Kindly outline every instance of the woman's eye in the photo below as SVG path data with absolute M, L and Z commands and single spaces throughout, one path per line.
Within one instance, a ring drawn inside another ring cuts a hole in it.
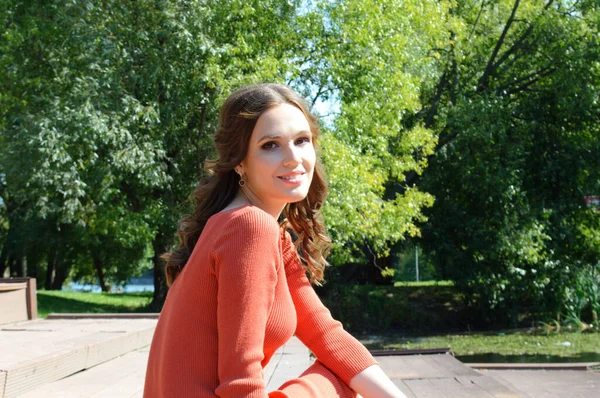
M 303 137 L 296 140 L 296 145 L 300 145 L 306 143 L 310 143 L 311 141 L 309 137 Z
M 261 146 L 262 149 L 266 149 L 266 150 L 275 148 L 278 145 L 274 142 L 267 142 Z

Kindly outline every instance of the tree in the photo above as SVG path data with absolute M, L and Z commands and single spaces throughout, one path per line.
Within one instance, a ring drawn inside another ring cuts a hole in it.
M 1 112 L 3 149 L 0 155 L 0 170 L 5 179 L 3 200 L 16 204 L 7 216 L 20 215 L 9 226 L 9 231 L 24 231 L 25 219 L 49 232 L 32 238 L 41 251 L 40 264 L 46 264 L 47 276 L 55 275 L 87 277 L 93 272 L 106 290 L 109 281 L 117 281 L 136 272 L 152 251 L 155 274 L 155 302 L 158 309 L 166 292 L 160 256 L 172 245 L 178 215 L 187 208 L 183 203 L 203 174 L 202 162 L 213 153 L 209 140 L 214 130 L 218 108 L 224 96 L 239 85 L 260 81 L 284 81 L 296 45 L 292 22 L 297 4 L 285 1 L 209 1 L 146 1 L 127 4 L 120 2 L 7 2 L 3 3 L 4 42 L 0 57 L 0 62 L 9 72 L 2 80 Z M 78 242 L 67 249 L 41 237 L 54 237 L 57 242 Z M 11 250 L 25 250 L 26 242 L 15 238 Z M 45 285 L 60 288 L 62 277 Z
M 322 98 L 333 98 L 339 109 L 330 127 L 326 128 L 323 141 L 323 160 L 329 176 L 330 192 L 324 211 L 325 216 L 334 244 L 331 258 L 334 263 L 377 261 L 389 254 L 390 247 L 407 235 L 419 234 L 416 222 L 425 220 L 421 211 L 433 202 L 432 196 L 416 187 L 400 192 L 392 192 L 388 187 L 404 180 L 406 173 L 413 170 L 420 174 L 427 165 L 427 155 L 431 154 L 437 142 L 434 134 L 421 123 L 406 126 L 406 117 L 420 108 L 420 90 L 439 74 L 435 66 L 436 56 L 430 49 L 444 45 L 446 40 L 448 2 L 345 1 L 341 2 L 324 2 L 316 7 L 316 15 L 305 17 L 310 20 L 314 35 L 310 38 L 304 60 L 314 69 L 306 68 L 313 78 L 307 95 L 315 103 Z
M 423 246 L 437 257 L 442 275 L 456 280 L 460 287 L 474 294 L 474 301 L 492 322 L 493 318 L 517 320 L 521 313 L 559 314 L 565 310 L 569 286 L 573 286 L 580 270 L 598 262 L 600 251 L 590 248 L 579 228 L 597 216 L 584 208 L 583 195 L 600 189 L 598 91 L 599 87 L 598 6 L 593 2 L 547 1 L 523 2 L 518 1 L 458 1 L 451 12 L 459 28 L 447 32 L 452 41 L 441 52 L 440 64 L 443 72 L 434 88 L 424 92 L 424 107 L 414 118 L 435 129 L 439 138 L 430 166 L 420 181 L 415 173 L 408 175 L 405 188 L 416 184 L 436 196 L 436 205 L 425 213 L 430 219 L 423 229 Z

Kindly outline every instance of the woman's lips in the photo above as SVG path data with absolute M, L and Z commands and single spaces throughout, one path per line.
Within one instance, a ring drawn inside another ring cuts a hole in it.
M 280 176 L 278 176 L 279 179 L 285 182 L 292 183 L 297 183 L 301 182 L 304 178 L 304 173 L 297 173 L 299 174 L 295 174 Z

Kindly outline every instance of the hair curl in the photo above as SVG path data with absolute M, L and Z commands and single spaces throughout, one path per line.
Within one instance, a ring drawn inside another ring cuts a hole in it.
M 167 284 L 170 286 L 186 264 L 209 218 L 225 208 L 235 197 L 239 188 L 239 176 L 234 169 L 246 156 L 251 135 L 257 120 L 267 109 L 285 103 L 295 106 L 303 112 L 309 124 L 315 147 L 319 136 L 318 119 L 310 113 L 303 98 L 286 86 L 277 84 L 260 84 L 246 86 L 232 93 L 226 100 L 221 109 L 219 119 L 219 127 L 214 136 L 214 141 L 218 156 L 217 160 L 206 160 L 205 168 L 209 175 L 201 181 L 190 197 L 195 203 L 194 211 L 180 219 L 178 233 L 180 247 L 161 256 L 166 262 L 165 269 Z M 297 236 L 295 246 L 300 258 L 305 265 L 311 283 L 318 284 L 323 281 L 327 255 L 331 246 L 331 239 L 327 236 L 321 213 L 321 208 L 327 194 L 327 183 L 321 163 L 317 158 L 312 180 L 307 196 L 301 201 L 287 204 L 284 209 L 285 218 L 281 224 L 284 228 L 291 229 Z

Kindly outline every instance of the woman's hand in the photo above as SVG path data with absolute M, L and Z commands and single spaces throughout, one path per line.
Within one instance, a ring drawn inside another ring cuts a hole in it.
M 350 380 L 349 386 L 362 397 L 367 398 L 407 398 L 389 378 L 378 365 L 373 365 L 360 372 Z

